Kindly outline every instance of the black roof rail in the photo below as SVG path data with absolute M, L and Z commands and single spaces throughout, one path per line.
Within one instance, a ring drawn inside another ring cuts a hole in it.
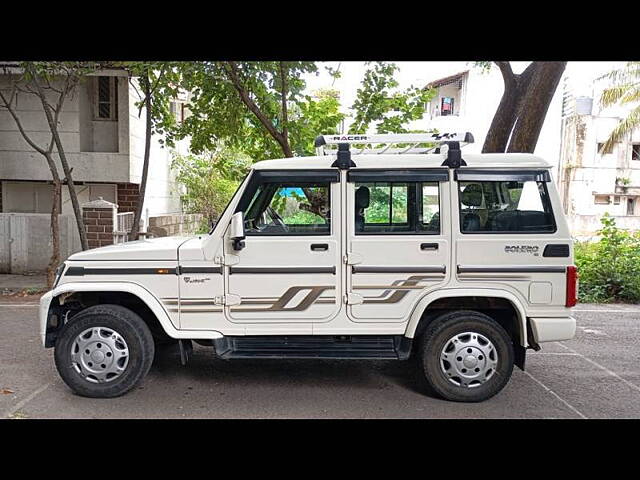
M 347 170 L 352 167 L 356 167 L 356 165 L 351 158 L 351 154 L 348 143 L 340 143 L 338 145 L 337 158 L 331 166 L 336 167 L 341 170 Z M 316 138 L 316 143 L 318 140 Z
M 443 142 L 443 144 L 448 146 L 447 152 L 447 156 L 445 160 L 440 166 L 444 166 L 455 169 L 461 166 L 467 166 L 467 163 L 462 159 L 460 145 L 458 141 L 450 141 L 446 142 Z M 467 135 L 471 135 L 469 132 Z

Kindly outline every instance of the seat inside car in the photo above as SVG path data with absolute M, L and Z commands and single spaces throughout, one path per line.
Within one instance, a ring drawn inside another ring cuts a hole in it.
M 368 187 L 364 186 L 360 186 L 356 191 L 355 196 L 355 225 L 356 231 L 362 232 L 364 229 L 365 219 L 364 214 L 364 210 L 369 207 L 370 201 L 370 191 Z
M 461 193 L 460 201 L 466 207 L 473 207 L 471 208 L 466 208 L 461 210 L 461 223 L 463 231 L 476 231 L 481 230 L 480 217 L 472 208 L 480 208 L 483 203 L 483 194 L 482 185 L 475 183 L 467 185 Z

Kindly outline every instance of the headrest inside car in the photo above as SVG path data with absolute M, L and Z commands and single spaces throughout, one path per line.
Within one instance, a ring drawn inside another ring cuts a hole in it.
M 370 203 L 370 192 L 369 188 L 365 186 L 361 186 L 356 190 L 355 199 L 356 209 L 368 208 Z
M 476 183 L 472 183 L 465 187 L 461 194 L 461 201 L 465 206 L 474 207 L 481 207 L 482 205 L 483 195 L 482 186 Z

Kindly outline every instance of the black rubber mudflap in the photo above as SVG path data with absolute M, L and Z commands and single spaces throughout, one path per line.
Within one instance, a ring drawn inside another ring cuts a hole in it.
M 259 358 L 321 358 L 344 359 L 399 359 L 403 354 L 399 355 L 397 349 L 403 343 L 398 340 L 403 336 L 245 336 L 243 337 L 226 337 L 215 341 L 217 355 L 226 359 Z

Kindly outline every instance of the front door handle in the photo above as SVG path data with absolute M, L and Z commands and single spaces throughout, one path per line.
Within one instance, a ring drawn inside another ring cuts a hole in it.
M 438 250 L 439 246 L 439 244 L 437 243 L 421 243 L 420 245 L 420 249 L 423 250 Z
M 310 249 L 313 251 L 327 251 L 329 247 L 328 244 L 311 244 Z

